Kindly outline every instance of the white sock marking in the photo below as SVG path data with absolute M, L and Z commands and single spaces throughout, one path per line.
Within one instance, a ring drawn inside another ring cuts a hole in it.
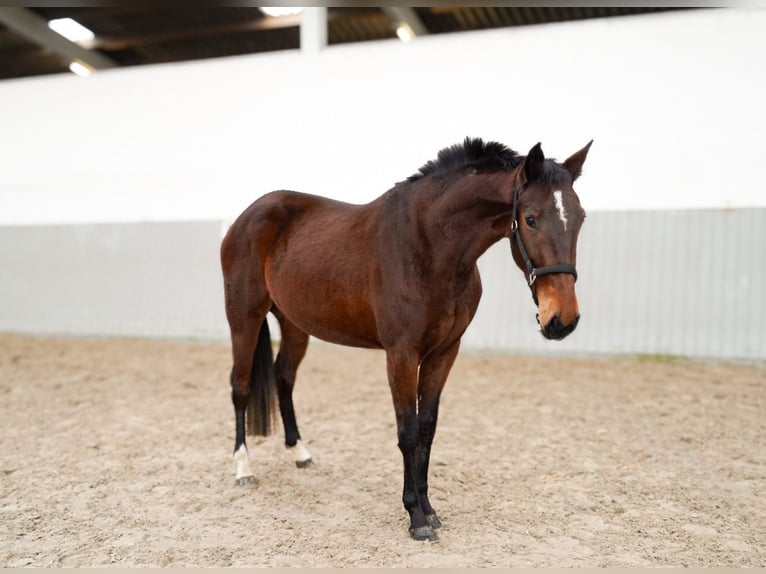
M 287 448 L 293 455 L 295 462 L 304 462 L 311 459 L 311 455 L 307 448 L 303 444 L 299 439 L 295 445 Z
M 568 221 L 566 216 L 566 212 L 563 204 L 562 191 L 553 191 L 555 205 L 559 213 L 559 217 L 563 224 L 565 231 L 567 230 L 567 225 Z
M 254 476 L 250 468 L 248 453 L 244 444 L 239 447 L 239 449 L 235 452 L 234 457 L 236 464 L 236 477 L 237 479 L 250 476 Z

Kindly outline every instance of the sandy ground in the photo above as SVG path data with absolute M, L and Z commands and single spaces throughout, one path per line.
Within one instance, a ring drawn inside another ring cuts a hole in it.
M 296 405 L 301 430 L 317 464 L 310 469 L 297 469 L 282 444 L 282 433 L 250 443 L 259 484 L 245 488 L 234 486 L 233 417 L 228 388 L 229 351 L 226 345 L 122 339 L 102 340 L 35 338 L 0 334 L 0 566 L 594 566 L 765 566 L 766 558 L 766 369 L 757 366 L 625 359 L 575 359 L 461 354 L 444 392 L 431 472 L 432 500 L 444 523 L 437 542 L 414 542 L 408 536 L 406 514 L 401 505 L 401 466 L 382 353 L 314 344 L 299 372 Z

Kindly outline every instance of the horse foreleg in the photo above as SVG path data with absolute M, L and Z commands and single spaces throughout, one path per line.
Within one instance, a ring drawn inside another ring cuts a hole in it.
M 404 472 L 402 500 L 405 508 L 409 514 L 411 523 L 409 531 L 412 537 L 417 540 L 435 540 L 436 536 L 423 508 L 423 504 L 417 486 L 417 479 L 419 475 L 418 463 L 419 429 L 417 411 L 417 382 L 418 358 L 414 352 L 397 352 L 387 351 L 387 369 L 397 422 L 398 445 L 403 457 Z
M 448 375 L 457 355 L 459 347 L 459 340 L 442 351 L 438 352 L 433 352 L 421 363 L 418 380 L 418 408 L 419 442 L 417 453 L 417 471 L 416 486 L 421 502 L 422 508 L 431 527 L 435 529 L 441 527 L 441 523 L 430 503 L 428 495 L 428 476 L 431 448 L 435 434 L 438 416 L 440 396 Z

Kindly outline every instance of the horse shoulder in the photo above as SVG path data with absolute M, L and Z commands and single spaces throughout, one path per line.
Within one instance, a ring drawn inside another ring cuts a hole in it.
M 472 321 L 478 308 L 482 293 L 482 285 L 478 267 L 474 265 L 470 271 L 466 279 L 459 284 L 454 301 L 452 314 L 453 320 L 449 338 L 456 339 L 461 337 Z

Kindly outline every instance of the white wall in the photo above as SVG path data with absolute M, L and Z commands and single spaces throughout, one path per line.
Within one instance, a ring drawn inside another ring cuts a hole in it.
M 416 170 L 443 147 L 460 141 L 467 135 L 499 140 L 524 153 L 539 140 L 547 154 L 561 158 L 596 138 L 579 190 L 587 210 L 763 206 L 766 202 L 754 176 L 762 155 L 762 135 L 766 130 L 766 87 L 761 60 L 766 51 L 766 10 L 721 9 L 595 20 L 419 38 L 408 45 L 397 40 L 332 47 L 310 58 L 297 51 L 100 72 L 86 79 L 67 75 L 0 82 L 0 224 L 233 218 L 256 197 L 275 188 L 290 188 L 358 202 L 368 201 Z

